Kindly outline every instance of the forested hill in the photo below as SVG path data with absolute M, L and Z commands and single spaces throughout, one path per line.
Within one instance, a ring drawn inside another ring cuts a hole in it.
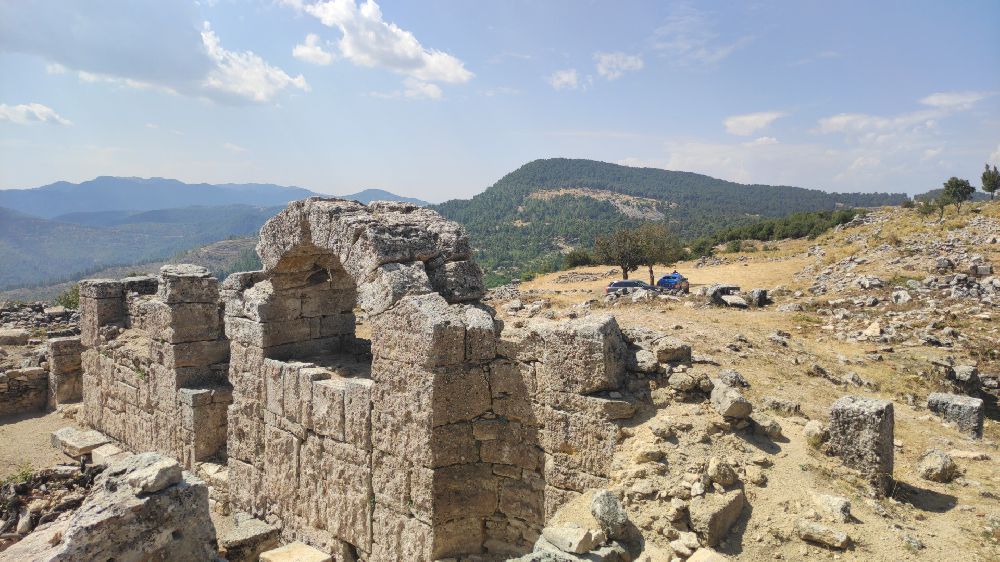
M 453 200 L 431 207 L 445 216 L 466 226 L 479 253 L 478 257 L 487 269 L 533 269 L 558 259 L 558 249 L 567 246 L 590 246 L 595 236 L 621 226 L 633 226 L 643 221 L 667 220 L 678 236 L 690 239 L 767 217 L 776 217 L 798 212 L 834 209 L 838 207 L 865 207 L 900 204 L 907 198 L 905 194 L 867 193 L 840 194 L 789 186 L 743 185 L 695 173 L 631 167 L 589 160 L 556 158 L 532 161 L 502 178 L 498 182 L 470 200 Z

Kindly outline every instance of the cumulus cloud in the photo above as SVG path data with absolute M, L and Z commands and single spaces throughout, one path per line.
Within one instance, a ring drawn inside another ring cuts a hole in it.
M 229 94 L 259 102 L 266 102 L 271 100 L 281 91 L 288 87 L 292 87 L 309 92 L 309 87 L 302 75 L 293 78 L 279 68 L 272 66 L 251 51 L 237 52 L 227 50 L 222 47 L 218 38 L 212 30 L 208 22 L 203 23 L 202 39 L 206 50 L 215 65 L 202 84 L 208 88 L 225 94 Z
M 328 65 L 334 60 L 334 55 L 330 52 L 326 51 L 320 43 L 320 39 L 318 35 L 314 34 L 308 34 L 305 39 L 304 43 L 296 45 L 293 49 L 292 53 L 294 57 L 313 64 L 322 65 Z
M 651 41 L 652 48 L 675 64 L 682 66 L 709 65 L 718 63 L 750 42 L 752 38 L 748 36 L 739 37 L 734 40 L 723 40 L 715 28 L 713 18 L 707 13 L 690 6 L 681 4 L 675 7 L 665 23 L 655 31 Z
M 30 103 L 11 106 L 6 104 L 0 104 L 0 120 L 22 125 L 28 125 L 36 123 L 50 123 L 67 126 L 72 124 L 69 120 L 65 119 L 49 107 L 39 103 Z
M 767 111 L 731 116 L 724 120 L 724 126 L 729 133 L 741 136 L 748 136 L 753 134 L 759 130 L 767 127 L 777 119 L 786 115 L 786 112 L 776 111 Z
M 328 0 L 311 3 L 300 0 L 283 0 L 283 3 L 315 17 L 326 26 L 338 28 L 342 36 L 337 43 L 341 56 L 359 66 L 383 68 L 417 81 L 405 86 L 407 91 L 422 91 L 423 94 L 410 97 L 435 97 L 426 95 L 433 90 L 423 85 L 433 82 L 458 84 L 468 82 L 474 74 L 467 70 L 461 60 L 440 50 L 425 48 L 412 33 L 384 20 L 381 10 L 375 0 L 367 0 L 359 5 L 355 0 Z
M 104 0 L 100 2 L 78 2 L 74 0 L 23 0 L 15 2 L 0 2 L 0 50 L 39 56 L 44 59 L 48 73 L 74 72 L 84 82 L 111 84 L 120 87 L 162 91 L 232 103 L 272 101 L 279 92 L 291 88 L 307 90 L 305 79 L 301 75 L 293 78 L 280 69 L 269 64 L 251 51 L 238 52 L 225 49 L 209 26 L 201 21 L 194 3 L 153 0 Z
M 616 79 L 622 76 L 625 72 L 643 69 L 644 63 L 641 57 L 637 55 L 631 55 L 621 52 L 599 52 L 594 54 L 594 58 L 598 74 L 610 80 Z
M 557 71 L 550 75 L 547 80 L 552 87 L 557 90 L 570 89 L 577 89 L 579 86 L 579 80 L 577 72 L 575 69 L 566 69 Z
M 962 110 L 971 108 L 976 103 L 992 96 L 993 94 L 989 92 L 966 91 L 964 92 L 940 92 L 929 95 L 920 100 L 922 104 L 933 107 L 952 110 Z

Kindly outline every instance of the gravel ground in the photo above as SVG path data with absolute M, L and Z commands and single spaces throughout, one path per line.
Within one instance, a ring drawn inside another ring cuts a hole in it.
M 53 411 L 22 414 L 0 418 L 0 480 L 16 472 L 21 465 L 29 464 L 36 469 L 71 460 L 49 444 L 51 431 L 68 426 L 76 426 L 74 421 L 63 418 L 61 414 Z

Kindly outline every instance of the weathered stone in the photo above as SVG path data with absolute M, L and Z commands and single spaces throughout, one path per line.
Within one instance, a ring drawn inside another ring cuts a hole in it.
M 738 480 L 736 473 L 730 464 L 723 460 L 713 456 L 709 461 L 706 472 L 707 475 L 711 481 L 727 487 L 735 484 Z
M 27 345 L 30 337 L 30 333 L 28 330 L 20 329 L 0 329 L 0 345 L 9 346 L 14 346 Z
M 563 552 L 581 554 L 592 550 L 606 540 L 604 532 L 599 530 L 586 529 L 574 524 L 566 524 L 558 527 L 545 527 L 542 531 L 542 536 L 551 544 Z
M 983 425 L 983 399 L 966 396 L 944 393 L 933 393 L 928 396 L 927 405 L 929 410 L 947 421 L 956 423 L 961 431 L 975 437 L 981 437 Z
M 825 494 L 812 494 L 813 503 L 822 515 L 836 522 L 844 523 L 852 521 L 851 508 L 851 503 L 847 498 Z
M 109 443 L 109 439 L 98 431 L 90 430 L 79 430 L 72 427 L 65 427 L 53 432 L 51 437 L 53 447 L 59 448 L 67 455 L 74 458 L 78 458 L 89 453 L 95 449 L 105 444 Z
M 154 453 L 141 453 L 133 462 L 137 464 L 137 468 L 129 472 L 125 478 L 125 482 L 132 487 L 136 494 L 148 494 L 158 492 L 181 481 L 182 477 L 182 469 L 176 460 L 166 458 Z
M 591 512 L 609 539 L 621 540 L 626 538 L 625 534 L 629 520 L 616 495 L 608 490 L 601 490 L 595 494 L 591 502 Z
M 840 549 L 847 548 L 850 544 L 850 538 L 846 533 L 817 523 L 806 520 L 799 520 L 796 524 L 796 534 L 803 540 L 820 544 L 831 548 Z
M 829 432 L 829 449 L 831 453 L 841 458 L 845 465 L 858 471 L 872 484 L 875 495 L 884 495 L 890 493 L 892 487 L 893 457 L 894 416 L 892 403 L 887 401 L 853 396 L 845 396 L 838 400 L 831 406 Z
M 144 471 L 167 459 L 154 453 L 129 456 L 113 463 L 99 475 L 80 507 L 70 515 L 61 517 L 51 524 L 43 526 L 6 550 L 0 557 L 6 560 L 37 560 L 60 561 L 95 560 L 213 560 L 217 554 L 215 529 L 209 516 L 208 491 L 204 483 L 190 475 L 152 493 L 141 493 L 128 484 L 135 473 Z
M 803 434 L 808 444 L 813 447 L 819 447 L 829 439 L 829 433 L 822 423 L 817 420 L 809 420 L 803 428 Z
M 936 482 L 946 483 L 951 481 L 958 475 L 959 471 L 958 467 L 950 455 L 940 450 L 933 449 L 927 451 L 923 454 L 918 462 L 917 472 L 921 478 Z
M 733 524 L 739 519 L 746 502 L 743 490 L 737 489 L 732 491 L 723 493 L 713 493 L 693 498 L 689 506 L 689 511 L 692 528 L 708 546 L 716 546 L 728 533 Z
M 711 401 L 712 405 L 719 414 L 727 418 L 742 419 L 750 416 L 752 410 L 752 406 L 748 400 L 736 389 L 727 385 L 719 384 L 712 389 L 711 396 Z

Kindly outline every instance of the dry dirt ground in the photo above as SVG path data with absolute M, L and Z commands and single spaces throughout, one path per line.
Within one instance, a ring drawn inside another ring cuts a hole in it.
M 71 461 L 59 450 L 50 446 L 50 433 L 63 427 L 76 425 L 73 420 L 64 418 L 59 412 L 36 412 L 0 418 L 0 480 L 3 480 L 27 466 L 37 469 Z
M 929 378 L 917 374 L 946 352 L 969 364 L 961 349 L 942 350 L 903 342 L 895 345 L 837 340 L 825 326 L 827 319 L 808 306 L 805 312 L 777 312 L 778 304 L 836 298 L 840 295 L 780 297 L 769 307 L 744 311 L 704 306 L 696 296 L 677 302 L 655 300 L 637 303 L 607 304 L 602 301 L 604 286 L 620 276 L 603 266 L 574 269 L 575 273 L 593 273 L 597 280 L 565 282 L 564 272 L 547 275 L 521 285 L 523 303 L 546 299 L 556 317 L 578 310 L 588 299 L 590 311 L 613 313 L 622 327 L 645 327 L 670 333 L 691 344 L 695 355 L 709 355 L 718 365 L 695 365 L 693 370 L 737 369 L 751 385 L 745 394 L 758 410 L 764 396 L 798 401 L 804 417 L 782 417 L 768 412 L 781 426 L 784 438 L 773 440 L 712 432 L 712 423 L 720 419 L 707 404 L 660 400 L 627 431 L 632 435 L 620 445 L 617 487 L 627 493 L 650 472 L 635 453 L 654 445 L 666 454 L 650 474 L 683 472 L 715 455 L 743 466 L 761 467 L 767 481 L 765 485 L 744 484 L 749 506 L 719 550 L 739 560 L 801 560 L 826 558 L 848 560 L 1000 560 L 1000 428 L 996 408 L 988 409 L 983 439 L 972 439 L 939 422 L 923 407 L 928 393 L 937 389 Z M 895 491 L 891 499 L 870 499 L 865 486 L 836 461 L 806 444 L 802 430 L 807 419 L 827 420 L 830 404 L 847 393 L 893 400 L 895 411 Z M 804 291 L 812 280 L 795 274 L 820 259 L 806 254 L 809 247 L 818 243 L 828 250 L 825 263 L 865 250 L 848 241 L 846 232 L 827 235 L 816 241 L 789 241 L 776 244 L 776 251 L 725 255 L 732 263 L 696 268 L 690 261 L 675 266 L 692 280 L 692 292 L 705 283 L 734 283 L 745 289 L 782 287 Z M 853 522 L 828 525 L 849 533 L 854 545 L 843 552 L 804 543 L 794 533 L 795 520 L 811 515 L 813 493 L 841 495 L 850 499 Z M 642 529 L 651 560 L 666 559 L 669 540 L 656 532 L 670 505 L 655 501 L 636 501 L 627 507 L 633 520 Z M 915 472 L 919 457 L 929 448 L 951 452 L 964 475 L 946 485 L 921 479 Z M 672 444 L 656 440 L 649 427 L 663 419 L 688 422 L 703 438 Z M 814 363 L 837 375 L 854 372 L 877 387 L 840 386 L 805 372 Z M 906 211 L 899 210 L 879 232 L 913 233 L 916 228 Z M 955 318 L 965 332 L 996 334 L 995 321 L 986 318 L 971 324 L 967 318 Z M 865 271 L 891 279 L 896 272 L 886 263 L 866 264 Z M 768 337 L 779 329 L 791 333 L 788 348 L 773 342 Z M 995 245 L 981 250 L 999 267 Z M 648 274 L 641 269 L 631 277 L 648 281 Z M 865 358 L 869 352 L 881 352 L 882 361 Z M 1000 214 L 1000 205 L 986 211 L 987 216 Z

